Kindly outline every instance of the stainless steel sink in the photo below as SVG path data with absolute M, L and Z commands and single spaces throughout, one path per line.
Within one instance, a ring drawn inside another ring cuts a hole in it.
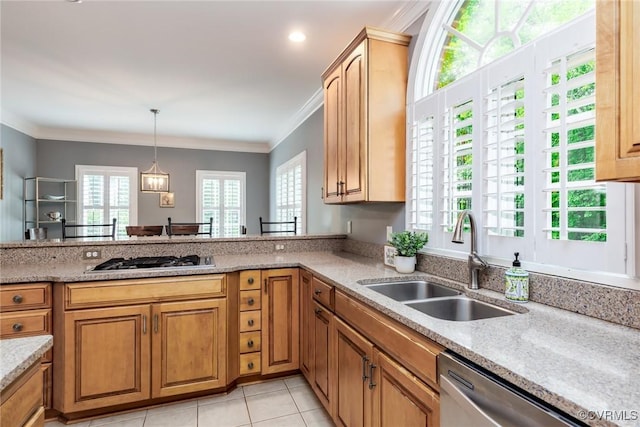
M 436 284 L 424 281 L 417 280 L 413 281 L 404 281 L 380 283 L 365 285 L 367 287 L 390 298 L 401 302 L 453 296 L 462 295 L 458 291 Z
M 429 300 L 417 302 L 410 302 L 405 304 L 408 306 L 430 316 L 445 320 L 456 321 L 468 321 L 512 315 L 516 313 L 506 309 L 479 301 L 464 297 L 456 297 L 454 298 L 446 298 L 435 300 Z

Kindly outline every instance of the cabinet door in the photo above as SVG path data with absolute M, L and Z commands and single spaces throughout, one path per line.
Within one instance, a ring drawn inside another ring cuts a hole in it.
M 65 341 L 63 367 L 55 369 L 64 369 L 63 388 L 64 388 L 63 407 L 55 407 L 62 412 L 74 412 L 150 399 L 150 305 L 139 305 L 122 307 L 72 311 L 64 313 L 64 337 Z
M 343 140 L 342 131 L 341 70 L 338 66 L 335 71 L 324 80 L 324 144 L 325 166 L 323 195 L 325 203 L 335 203 L 341 201 L 340 188 L 341 175 L 340 164 L 339 162 L 341 157 L 340 152 Z
M 596 81 L 597 93 L 596 116 L 596 180 L 615 180 L 640 182 L 640 107 L 637 102 L 640 95 L 640 83 L 637 78 L 640 71 L 640 33 L 636 30 L 640 24 L 640 3 L 636 1 L 612 0 L 596 1 Z
M 316 392 L 316 394 L 327 411 L 331 414 L 331 409 L 330 404 L 332 396 L 332 386 L 333 378 L 330 373 L 334 371 L 332 356 L 333 354 L 333 345 L 331 337 L 334 332 L 333 322 L 334 318 L 333 314 L 317 303 L 314 303 L 313 312 L 313 331 L 314 351 L 312 355 L 313 360 L 312 364 L 314 368 L 312 372 L 313 376 L 312 386 Z
M 373 354 L 373 344 L 363 337 L 336 317 L 334 320 L 335 324 L 335 358 L 333 408 L 334 420 L 338 426 L 357 427 L 371 426 L 372 402 L 372 393 L 369 389 L 369 379 Z
M 343 64 L 343 103 L 344 131 L 345 137 L 342 163 L 343 171 L 343 201 L 348 202 L 365 200 L 366 145 L 366 113 L 365 109 L 366 104 L 365 93 L 366 95 L 365 55 L 366 41 L 363 41 L 346 59 Z
M 374 386 L 373 423 L 373 427 L 393 427 L 397 426 L 414 427 L 436 427 L 440 426 L 439 417 L 439 399 L 438 394 L 419 380 L 413 375 L 390 358 L 376 349 L 374 358 L 376 369 L 374 377 L 375 388 Z
M 226 298 L 185 302 L 153 304 L 152 337 L 152 367 L 152 397 L 163 397 L 226 386 Z
M 263 290 L 262 313 L 262 374 L 269 374 L 299 369 L 299 283 L 298 278 L 299 274 L 297 269 L 276 269 L 262 271 Z
M 312 356 L 314 352 L 313 326 L 314 328 L 313 317 L 312 278 L 312 274 L 304 270 L 300 270 L 300 340 L 301 352 L 300 368 L 303 374 L 309 383 L 312 383 L 313 371 Z

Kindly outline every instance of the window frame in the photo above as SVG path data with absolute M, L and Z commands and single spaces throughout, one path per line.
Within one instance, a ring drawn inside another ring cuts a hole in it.
M 286 204 L 278 205 L 278 199 L 282 200 L 282 195 L 279 196 L 280 189 L 278 185 L 278 178 L 283 174 L 295 169 L 299 164 L 301 168 L 301 185 L 300 210 L 301 214 L 298 218 L 297 234 L 306 234 L 306 220 L 307 192 L 306 190 L 307 184 L 306 174 L 307 176 L 306 166 L 307 154 L 305 150 L 280 165 L 276 168 L 275 181 L 275 221 L 284 221 L 280 216 L 280 209 L 296 209 L 297 204 L 295 200 L 293 205 Z
M 75 165 L 75 176 L 77 181 L 78 189 L 76 212 L 76 217 L 78 222 L 82 221 L 84 208 L 83 195 L 83 176 L 90 174 L 100 175 L 108 177 L 114 175 L 127 175 L 130 179 L 129 210 L 129 224 L 124 224 L 118 223 L 117 226 L 116 236 L 122 237 L 126 235 L 117 231 L 124 231 L 126 225 L 133 226 L 138 225 L 138 187 L 139 181 L 138 168 L 134 167 L 111 166 L 93 165 Z M 103 209 L 106 213 L 104 224 L 108 223 L 112 220 L 107 213 L 110 208 L 108 186 L 108 179 L 105 194 L 105 203 Z
M 231 180 L 237 180 L 240 182 L 241 200 L 239 226 L 246 226 L 246 204 L 247 200 L 246 189 L 246 172 L 242 171 L 223 171 L 201 170 L 196 170 L 196 222 L 204 222 L 202 201 L 203 193 L 203 179 L 215 179 L 223 181 L 228 179 Z M 221 204 L 220 212 L 220 229 L 223 235 L 224 229 L 224 213 L 225 207 Z M 216 236 L 211 236 L 220 238 L 231 237 L 239 237 L 241 233 L 239 229 L 237 236 L 226 236 L 222 235 Z M 223 202 L 223 197 L 221 197 L 221 203 Z
M 428 58 L 438 58 L 440 54 L 433 52 L 434 41 L 439 37 L 441 19 L 445 18 L 455 12 L 449 3 L 430 10 L 423 24 L 419 40 L 424 46 L 415 48 L 417 53 L 412 60 L 410 74 L 412 76 L 408 90 L 407 127 L 407 207 L 405 211 L 407 228 L 411 229 L 413 218 L 417 216 L 413 210 L 415 206 L 413 196 L 413 133 L 417 123 L 426 117 L 424 103 L 437 96 L 440 91 L 429 93 L 429 75 L 434 75 L 434 62 Z M 623 186 L 614 192 L 623 193 L 625 202 L 621 208 L 626 214 L 620 226 L 627 226 L 627 238 L 615 243 L 617 255 L 624 259 L 626 254 L 625 268 L 626 272 L 622 274 L 600 271 L 590 271 L 582 266 L 568 265 L 551 265 L 534 260 L 530 257 L 525 257 L 524 267 L 537 272 L 592 281 L 596 280 L 600 282 L 631 288 L 638 288 L 639 284 L 635 277 L 636 263 L 633 257 L 635 253 L 635 242 L 631 235 L 636 235 L 633 220 L 638 215 L 633 209 L 640 204 L 634 201 L 635 191 L 626 184 L 616 183 L 612 185 Z M 449 256 L 463 260 L 468 254 L 466 249 L 468 242 L 464 247 L 448 245 L 446 233 L 434 232 L 439 225 L 437 220 L 441 207 L 438 194 L 433 194 L 434 204 L 432 213 L 434 220 L 430 231 L 430 242 L 425 248 L 424 252 Z M 488 238 L 487 233 L 480 232 L 478 236 L 479 250 L 485 260 L 497 265 L 510 266 L 511 260 L 503 255 L 486 254 L 489 246 L 489 240 L 500 240 L 504 237 L 494 236 Z M 477 78 L 478 71 L 491 67 L 537 42 L 537 40 L 519 48 L 499 59 L 478 69 L 470 76 L 478 82 L 482 79 L 487 79 L 486 75 Z M 538 228 L 542 228 L 539 223 L 538 206 L 534 212 L 528 205 L 529 214 L 525 216 L 525 224 L 533 222 L 535 226 L 531 231 L 537 232 Z M 548 33 L 544 37 L 557 32 L 580 21 L 594 21 L 594 13 L 590 12 Z M 537 153 L 533 161 L 527 160 L 526 176 L 534 174 L 539 174 L 539 161 Z M 484 191 L 481 191 L 479 204 L 474 203 L 474 216 L 482 218 L 484 207 Z M 533 236 L 528 235 L 521 246 L 531 247 L 530 251 L 535 251 Z M 541 138 L 542 130 L 536 119 L 534 140 Z M 479 186 L 484 176 L 476 175 L 474 167 L 474 190 Z M 451 84 L 452 86 L 466 82 L 468 75 Z M 441 145 L 441 136 L 437 134 L 434 146 Z M 433 182 L 434 189 L 440 186 L 441 182 Z M 432 156 L 438 160 L 439 153 L 435 152 Z M 441 173 L 439 169 L 434 171 L 435 176 Z M 531 199 L 531 189 L 529 185 L 528 196 Z M 541 112 L 538 106 L 533 114 Z M 485 134 L 481 141 L 484 148 Z M 560 248 L 560 253 L 564 250 L 566 255 L 566 249 Z M 439 108 L 434 111 L 437 117 Z M 481 132 L 485 133 L 484 124 Z M 570 241 L 578 244 L 584 242 Z M 473 161 L 474 165 L 481 162 Z

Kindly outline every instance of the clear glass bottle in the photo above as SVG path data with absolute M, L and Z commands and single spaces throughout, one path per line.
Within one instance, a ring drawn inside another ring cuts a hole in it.
M 514 253 L 515 259 L 512 264 L 512 268 L 508 269 L 505 274 L 505 295 L 506 299 L 516 302 L 525 303 L 529 300 L 529 273 L 521 268 L 521 264 L 518 258 L 520 253 L 516 252 Z

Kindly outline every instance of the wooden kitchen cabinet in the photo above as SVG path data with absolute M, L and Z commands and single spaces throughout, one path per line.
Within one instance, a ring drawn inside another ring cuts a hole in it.
M 288 269 L 281 269 L 263 270 L 261 276 L 263 285 L 262 302 L 262 358 L 261 369 L 263 375 L 300 369 L 299 334 L 299 312 L 300 308 L 299 297 L 299 274 L 296 268 Z
M 334 365 L 334 345 L 336 341 L 332 336 L 335 332 L 334 321 L 334 315 L 330 311 L 314 301 L 313 306 L 313 316 L 312 320 L 313 328 L 311 362 L 312 368 L 312 379 L 311 384 L 317 395 L 327 412 L 332 413 L 333 390 L 334 372 L 336 368 Z
M 227 344 L 226 291 L 224 275 L 205 275 L 201 276 L 90 282 L 56 285 L 54 302 L 56 345 L 54 353 L 54 408 L 64 414 L 97 409 L 226 386 L 226 352 Z
M 401 202 L 405 200 L 405 125 L 406 91 L 408 71 L 408 45 L 411 37 L 366 26 L 322 75 L 324 98 L 324 151 L 325 161 L 323 195 L 325 203 L 346 203 L 370 201 Z
M 314 352 L 314 344 L 313 333 L 314 329 L 313 314 L 313 303 L 311 282 L 312 280 L 312 273 L 302 269 L 300 271 L 300 362 L 300 369 L 307 380 L 309 384 L 313 384 L 312 359 Z
M 596 4 L 596 84 L 597 92 L 596 115 L 596 181 L 617 181 L 640 182 L 640 106 L 637 102 L 640 97 L 640 83 L 637 78 L 640 73 L 640 33 L 636 30 L 640 24 L 640 2 L 623 0 L 598 0 Z
M 372 426 L 379 427 L 412 426 L 435 427 L 440 426 L 439 415 L 439 397 L 437 393 L 424 384 L 406 369 L 380 351 L 376 349 L 374 353 L 374 363 L 376 367 L 373 381 L 376 385 L 373 389 L 373 415 Z
M 0 394 L 0 425 L 10 427 L 40 427 L 44 426 L 44 415 L 45 411 L 42 405 L 43 387 L 40 364 L 36 361 L 14 381 L 8 385 Z
M 164 397 L 226 386 L 226 302 L 222 299 L 208 299 L 210 300 L 154 304 L 152 308 L 153 321 L 152 358 L 152 397 Z
M 0 338 L 16 338 L 53 333 L 52 322 L 51 282 L 34 283 L 5 285 L 0 288 Z M 43 377 L 43 394 L 42 399 L 45 410 L 51 409 L 52 395 L 52 350 L 45 353 L 41 360 L 41 369 Z
M 355 427 L 371 426 L 372 420 L 373 396 L 369 389 L 371 376 L 375 368 L 373 364 L 373 344 L 338 318 L 335 318 L 335 366 L 333 415 L 334 421 L 338 426 Z
M 55 360 L 56 367 L 63 368 L 59 365 L 64 363 L 64 377 L 55 381 L 54 386 L 64 384 L 64 390 L 54 392 L 54 407 L 62 412 L 73 412 L 145 400 L 151 397 L 150 387 L 151 361 L 150 357 L 151 343 L 151 306 L 146 304 L 132 306 L 70 311 L 64 315 L 64 360 Z

